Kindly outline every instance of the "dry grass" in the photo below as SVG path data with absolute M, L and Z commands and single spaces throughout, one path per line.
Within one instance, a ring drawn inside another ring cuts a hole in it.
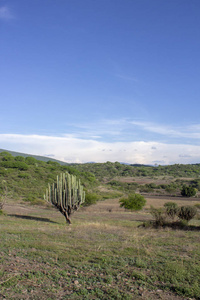
M 176 202 L 178 206 L 192 205 L 199 204 L 200 204 L 200 198 L 190 198 L 178 197 L 156 196 L 158 197 L 152 196 L 145 196 L 145 197 L 147 201 L 146 208 L 150 208 L 151 205 L 157 208 L 160 207 L 161 207 L 167 202 Z
M 5 207 L 8 216 L 2 216 L 0 220 L 1 230 L 0 261 L 1 265 L 0 272 L 0 299 L 101 299 L 108 300 L 115 299 L 128 300 L 137 299 L 141 300 L 152 299 L 180 300 L 192 298 L 197 300 L 198 290 L 196 286 L 200 254 L 198 249 L 199 237 L 199 231 L 172 230 L 172 228 L 158 229 L 138 227 L 144 220 L 150 220 L 151 216 L 146 208 L 142 211 L 137 213 L 127 211 L 119 207 L 119 199 L 101 201 L 95 205 L 81 209 L 72 216 L 72 226 L 66 226 L 64 217 L 58 211 L 51 207 L 43 207 L 9 203 Z M 160 206 L 167 199 L 147 198 L 147 208 L 151 204 Z

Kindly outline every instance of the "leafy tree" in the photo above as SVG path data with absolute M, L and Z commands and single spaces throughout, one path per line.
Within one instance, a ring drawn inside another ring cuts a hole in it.
M 181 195 L 185 197 L 191 197 L 196 195 L 196 189 L 194 187 L 190 186 L 183 185 L 181 192 Z
M 129 194 L 128 198 L 124 198 L 120 199 L 120 207 L 124 207 L 126 209 L 133 210 L 131 211 L 136 211 L 141 210 L 146 203 L 146 200 L 142 195 L 134 193 L 133 194 Z

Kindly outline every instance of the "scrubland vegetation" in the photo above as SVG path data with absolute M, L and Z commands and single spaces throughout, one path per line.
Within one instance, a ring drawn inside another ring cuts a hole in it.
M 1 236 L 0 251 L 0 299 L 184 299 L 200 299 L 200 239 L 199 235 L 200 227 L 200 165 L 148 166 L 134 166 L 108 162 L 103 164 L 61 165 L 55 161 L 43 162 L 31 157 L 18 156 L 14 157 L 8 153 L 4 152 L 0 154 L 0 193 L 1 197 L 0 232 Z M 61 214 L 45 202 L 43 196 L 49 183 L 53 183 L 58 173 L 66 171 L 80 178 L 86 194 L 86 203 L 72 217 L 72 225 L 67 226 Z M 135 194 L 142 194 L 143 204 L 138 211 L 126 209 L 123 204 Z

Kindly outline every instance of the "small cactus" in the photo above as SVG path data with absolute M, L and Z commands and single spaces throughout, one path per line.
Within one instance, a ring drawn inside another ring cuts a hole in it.
M 68 224 L 71 224 L 70 215 L 79 208 L 82 203 L 84 203 L 85 199 L 85 192 L 83 191 L 83 187 L 80 182 L 80 180 L 77 180 L 76 176 L 70 174 L 66 172 L 67 173 L 61 173 L 57 178 L 56 182 L 52 184 L 48 184 L 48 188 L 46 189 L 46 193 L 44 197 L 46 201 L 47 201 L 56 207 L 65 217 Z

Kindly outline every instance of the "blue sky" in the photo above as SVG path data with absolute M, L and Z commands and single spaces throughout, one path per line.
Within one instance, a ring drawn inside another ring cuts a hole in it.
M 33 154 L 50 156 L 68 162 L 83 162 L 94 161 L 98 162 L 113 161 L 132 163 L 159 164 L 190 163 L 200 163 L 200 4 L 199 0 L 57 0 L 17 0 L 0 0 L 0 148 Z

